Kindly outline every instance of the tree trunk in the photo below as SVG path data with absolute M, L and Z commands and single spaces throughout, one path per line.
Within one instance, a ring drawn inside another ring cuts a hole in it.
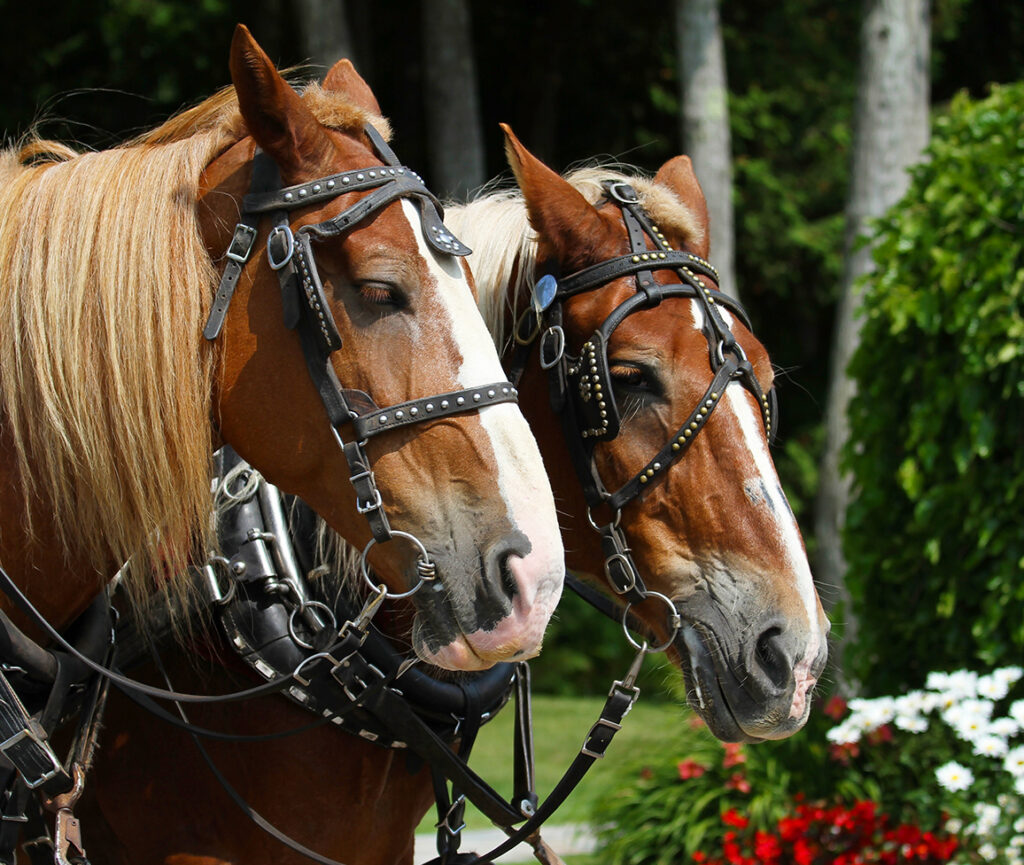
M 303 54 L 308 62 L 325 72 L 340 58 L 349 58 L 358 70 L 364 58 L 357 56 L 348 20 L 345 0 L 293 0 Z
M 736 282 L 730 134 L 724 47 L 720 23 L 718 0 L 676 0 L 676 49 L 680 87 L 680 119 L 683 150 L 692 159 L 695 171 L 708 203 L 711 235 L 710 257 L 721 277 L 721 289 L 739 300 L 739 287 Z
M 829 391 L 826 409 L 826 438 L 815 519 L 819 552 L 816 568 L 818 582 L 834 592 L 833 602 L 843 601 L 844 628 L 838 651 L 854 640 L 856 622 L 845 581 L 846 565 L 840 540 L 849 496 L 849 479 L 839 471 L 840 454 L 849 436 L 847 409 L 856 387 L 845 371 L 859 342 L 860 327 L 856 314 L 862 292 L 858 282 L 873 269 L 870 245 L 856 247 L 858 238 L 866 232 L 869 220 L 880 217 L 905 194 L 909 180 L 908 168 L 920 159 L 929 137 L 929 0 L 866 0 L 861 36 L 861 69 L 854 129 L 851 181 L 846 220 L 844 269 L 834 334 Z
M 469 191 L 482 185 L 486 178 L 485 162 L 470 19 L 470 8 L 467 0 L 423 0 L 422 11 L 424 70 L 424 101 L 428 139 L 429 184 L 434 191 L 443 197 L 464 198 Z

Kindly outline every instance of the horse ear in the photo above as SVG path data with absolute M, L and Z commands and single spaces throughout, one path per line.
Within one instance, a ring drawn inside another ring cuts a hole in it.
M 505 150 L 507 159 L 523 195 L 531 225 L 540 234 L 541 258 L 553 255 L 567 267 L 578 263 L 606 234 L 608 229 L 596 210 L 583 195 L 558 174 L 530 153 L 521 143 L 507 124 L 501 124 L 505 137 Z
M 380 107 L 374 94 L 364 79 L 359 75 L 351 61 L 347 59 L 341 59 L 334 64 L 325 77 L 322 85 L 325 90 L 344 93 L 354 105 L 378 116 L 382 114 Z
M 243 24 L 237 24 L 232 41 L 229 62 L 233 84 L 237 92 L 240 110 L 249 132 L 261 148 L 275 159 L 286 183 L 299 177 L 303 166 L 325 160 L 331 144 L 319 123 L 294 90 L 280 75 L 269 58 Z
M 670 189 L 691 212 L 696 220 L 703 229 L 699 236 L 685 238 L 690 249 L 702 258 L 708 259 L 710 230 L 708 209 L 705 197 L 695 174 L 690 158 L 684 154 L 675 157 L 664 164 L 655 175 L 654 182 Z

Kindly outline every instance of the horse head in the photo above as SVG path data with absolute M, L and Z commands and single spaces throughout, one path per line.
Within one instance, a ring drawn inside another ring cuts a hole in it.
M 308 502 L 337 534 L 369 552 L 363 564 L 384 579 L 393 596 L 415 591 L 413 641 L 419 657 L 449 669 L 476 669 L 535 654 L 562 586 L 562 552 L 552 496 L 538 451 L 478 311 L 464 247 L 445 230 L 432 198 L 414 173 L 397 162 L 384 140 L 387 129 L 372 91 L 346 60 L 333 66 L 322 85 L 299 94 L 286 82 L 242 25 L 232 42 L 230 67 L 246 134 L 208 166 L 201 185 L 200 217 L 205 244 L 215 260 L 239 240 L 245 255 L 230 302 L 222 304 L 214 418 L 221 437 L 274 484 Z M 256 149 L 272 159 L 272 184 L 252 179 Z M 257 214 L 255 225 L 232 233 L 242 203 Z
M 807 721 L 811 690 L 825 663 L 828 624 L 816 593 L 800 533 L 769 454 L 773 374 L 767 351 L 751 333 L 739 305 L 720 295 L 707 256 L 708 217 L 704 198 L 687 156 L 672 158 L 649 180 L 597 171 L 588 182 L 569 183 L 532 155 L 506 126 L 506 150 L 537 238 L 531 303 L 537 311 L 553 300 L 561 320 L 545 331 L 537 318 L 541 363 L 560 375 L 561 415 L 572 419 L 564 439 L 542 444 L 557 495 L 569 498 L 570 533 L 565 535 L 569 567 L 607 576 L 616 590 L 683 668 L 691 703 L 721 739 L 750 741 L 788 736 Z M 532 420 L 550 408 L 537 406 L 537 393 L 547 397 L 546 375 L 532 359 L 520 383 L 524 410 Z M 519 321 L 519 331 L 534 315 L 529 309 Z M 601 544 L 594 542 L 587 524 L 601 534 Z

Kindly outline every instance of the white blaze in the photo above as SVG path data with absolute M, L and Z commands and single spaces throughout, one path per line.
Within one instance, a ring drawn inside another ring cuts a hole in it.
M 796 587 L 807 614 L 809 629 L 807 651 L 795 667 L 796 689 L 792 713 L 794 717 L 802 715 L 807 689 L 814 684 L 809 671 L 820 648 L 822 636 L 817 614 L 817 596 L 810 568 L 795 519 L 784 497 L 762 428 L 761 417 L 740 383 L 727 386 L 722 402 L 716 410 L 720 411 L 727 407 L 737 421 L 751 458 L 760 489 L 766 497 L 768 509 L 774 520 L 774 532 L 795 578 Z M 696 330 L 702 330 L 704 314 L 699 301 L 691 300 Z M 719 306 L 718 311 L 729 326 L 733 327 L 733 318 L 728 311 Z
M 553 497 L 536 442 L 525 419 L 514 402 L 481 407 L 479 416 L 495 456 L 500 494 L 508 509 L 510 519 L 530 540 L 533 550 L 529 557 L 539 575 L 547 574 L 556 579 L 563 573 L 563 552 Z M 438 284 L 438 298 L 447 312 L 450 323 L 450 337 L 463 358 L 457 379 L 461 389 L 506 381 L 498 355 L 459 263 L 453 256 L 435 254 L 423 237 L 419 212 L 411 202 L 403 199 L 402 206 L 411 225 L 421 254 Z M 560 596 L 561 580 L 552 579 L 535 586 L 523 586 L 523 590 L 536 590 L 536 600 L 553 608 Z

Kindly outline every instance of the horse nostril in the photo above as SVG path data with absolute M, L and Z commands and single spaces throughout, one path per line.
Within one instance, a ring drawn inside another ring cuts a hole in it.
M 754 654 L 759 670 L 764 674 L 777 689 L 781 690 L 787 687 L 792 676 L 792 667 L 784 647 L 784 640 L 781 627 L 773 626 L 764 631 L 757 641 Z
M 506 596 L 511 599 L 515 598 L 519 591 L 518 583 L 509 563 L 513 553 L 507 553 L 500 558 L 499 566 L 500 584 Z

